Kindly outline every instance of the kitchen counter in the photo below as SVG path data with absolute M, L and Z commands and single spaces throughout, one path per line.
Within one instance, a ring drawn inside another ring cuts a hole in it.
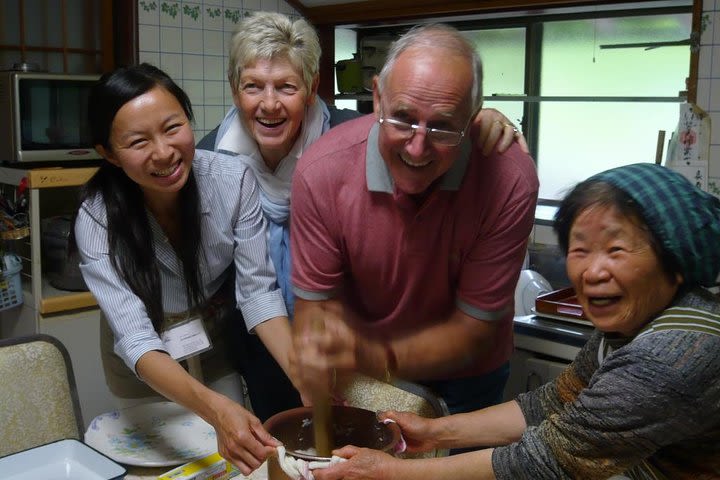
M 518 394 L 532 390 L 556 378 L 575 358 L 582 347 L 592 335 L 594 328 L 590 323 L 582 324 L 562 320 L 558 320 L 532 315 L 514 317 L 514 352 L 510 359 L 510 373 L 503 397 L 506 401 L 516 398 Z
M 521 349 L 562 359 L 572 361 L 579 350 L 588 340 L 594 329 L 591 324 L 581 324 L 546 318 L 534 315 L 514 316 L 515 347 Z

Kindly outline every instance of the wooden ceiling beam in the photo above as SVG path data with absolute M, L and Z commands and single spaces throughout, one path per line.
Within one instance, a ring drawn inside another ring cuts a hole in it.
M 301 0 L 286 0 L 315 25 L 339 25 L 372 22 L 397 21 L 431 17 L 462 15 L 503 11 L 509 11 L 556 7 L 566 7 L 605 4 L 617 4 L 637 2 L 637 0 L 481 0 L 450 0 L 446 1 L 428 0 L 373 0 L 314 7 L 306 7 L 302 6 Z

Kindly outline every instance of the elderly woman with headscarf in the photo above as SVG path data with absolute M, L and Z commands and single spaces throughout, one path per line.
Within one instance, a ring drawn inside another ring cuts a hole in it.
M 400 460 L 375 451 L 348 446 L 333 453 L 351 459 L 314 475 L 318 479 L 516 479 L 605 479 L 619 475 L 634 479 L 720 479 L 720 298 L 703 287 L 716 285 L 720 264 L 720 200 L 696 188 L 682 176 L 660 165 L 636 164 L 605 171 L 577 185 L 563 201 L 554 220 L 561 248 L 567 253 L 567 270 L 579 301 L 596 330 L 570 366 L 557 379 L 510 402 L 474 412 L 429 420 L 409 413 L 385 412 L 379 416 L 397 421 L 412 451 L 476 446 L 495 447 L 442 459 Z

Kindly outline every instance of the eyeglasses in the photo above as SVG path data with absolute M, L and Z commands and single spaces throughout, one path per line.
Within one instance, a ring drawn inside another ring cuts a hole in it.
M 459 145 L 465 135 L 465 131 L 453 131 L 426 127 L 420 125 L 407 123 L 393 118 L 385 117 L 381 117 L 378 122 L 382 125 L 389 125 L 396 136 L 401 139 L 406 140 L 410 140 L 418 130 L 424 131 L 427 139 L 433 144 L 443 146 L 455 146 Z

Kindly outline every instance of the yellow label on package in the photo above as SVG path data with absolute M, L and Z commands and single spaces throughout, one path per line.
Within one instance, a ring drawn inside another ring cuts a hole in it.
M 157 480 L 226 480 L 240 475 L 240 471 L 233 465 L 220 456 L 218 452 L 192 462 L 182 465 L 159 476 Z

